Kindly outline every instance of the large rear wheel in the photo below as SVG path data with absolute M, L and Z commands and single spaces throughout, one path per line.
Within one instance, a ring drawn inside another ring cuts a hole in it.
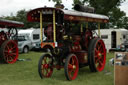
M 77 59 L 76 55 L 72 54 L 70 54 L 66 59 L 64 68 L 65 72 L 65 77 L 66 75 L 67 80 L 72 80 L 76 79 L 77 75 L 78 75 L 79 67 L 78 59 Z
M 53 59 L 51 55 L 49 54 L 45 54 L 41 56 L 39 60 L 38 67 L 38 71 L 41 78 L 47 78 L 51 77 L 51 76 L 53 72 Z
M 90 69 L 92 72 L 96 72 L 99 71 L 99 72 L 103 70 L 105 66 L 106 60 L 106 50 L 105 45 L 102 39 L 98 38 L 94 38 L 96 39 L 91 40 L 89 47 L 88 54 L 88 61 Z
M 0 49 L 0 53 L 2 58 L 5 63 L 11 63 L 9 64 L 15 63 L 18 57 L 18 47 L 16 43 L 12 40 L 6 40 L 2 45 Z

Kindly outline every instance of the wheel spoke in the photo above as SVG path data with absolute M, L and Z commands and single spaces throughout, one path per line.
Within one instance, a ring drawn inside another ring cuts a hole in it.
M 71 75 L 72 71 L 73 70 L 69 70 L 68 73 L 70 77 L 71 79 L 72 77 L 72 73 Z
M 95 63 L 97 64 L 98 63 L 98 59 L 95 59 Z
M 15 50 L 17 48 L 15 46 L 10 49 L 11 50 Z
M 6 46 L 8 50 L 10 49 L 8 45 Z
M 9 59 L 8 56 L 7 58 L 6 56 L 5 58 L 8 63 Z
M 16 53 L 9 53 L 8 55 L 12 56 L 16 56 Z
M 103 64 L 102 61 L 99 61 L 99 64 L 102 68 Z
M 74 65 L 74 60 L 72 56 L 72 65 Z
M 11 56 L 9 56 L 10 60 L 8 61 L 13 61 L 14 58 Z
M 12 51 L 11 49 L 12 53 L 16 53 L 17 52 L 16 49 L 13 49 Z
M 42 63 L 41 68 L 41 70 L 44 70 L 44 65 Z
M 41 70 L 43 74 L 44 76 L 45 74 L 45 70 L 44 66 Z
M 102 56 L 106 55 L 104 54 L 106 53 L 101 53 Z
M 50 69 L 48 69 L 47 77 L 51 76 L 50 75 Z
M 96 53 L 98 53 L 98 50 L 95 48 Z
M 95 49 L 97 50 L 98 53 L 98 44 Z
M 46 76 L 48 76 L 48 69 L 46 67 L 45 71 L 46 69 Z
M 10 61 L 10 56 L 9 55 L 5 55 L 5 57 L 4 57 L 7 63 L 8 62 Z
M 104 61 L 104 57 L 102 56 L 100 59 L 100 61 Z
M 44 57 L 44 63 L 47 64 L 47 57 Z
M 102 46 L 103 45 L 99 45 L 98 50 L 100 50 Z
M 95 47 L 95 57 L 98 56 L 98 51 Z
M 97 57 L 99 61 L 101 58 L 100 56 Z
M 44 69 L 43 72 L 43 76 L 47 77 L 46 76 L 46 69 Z

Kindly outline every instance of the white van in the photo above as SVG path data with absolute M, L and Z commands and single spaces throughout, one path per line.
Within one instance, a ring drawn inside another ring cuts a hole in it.
M 31 50 L 33 48 L 40 48 L 40 42 L 41 44 L 40 39 L 40 29 L 38 28 L 39 29 L 30 28 L 32 29 L 20 30 L 18 32 L 18 44 L 19 52 L 21 52 L 26 53 L 30 51 L 28 50 Z M 45 38 L 46 37 L 42 38 L 45 39 Z

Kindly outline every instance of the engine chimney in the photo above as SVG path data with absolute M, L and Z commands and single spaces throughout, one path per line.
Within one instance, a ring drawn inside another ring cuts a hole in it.
M 75 10 L 78 11 L 91 13 L 94 13 L 94 9 L 95 11 L 94 7 L 90 7 L 82 5 L 76 4 L 74 7 Z

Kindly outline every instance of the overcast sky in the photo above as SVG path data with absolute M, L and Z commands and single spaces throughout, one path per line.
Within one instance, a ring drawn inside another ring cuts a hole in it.
M 25 10 L 32 9 L 40 7 L 47 6 L 53 7 L 55 3 L 51 2 L 48 2 L 48 0 L 0 0 L 0 18 L 2 16 L 6 16 L 12 14 L 10 13 L 16 14 L 17 11 L 23 9 L 27 9 Z M 126 0 L 122 5 L 120 8 L 121 8 L 121 10 L 125 11 L 128 17 L 128 0 Z M 64 5 L 65 5 L 66 8 L 71 9 L 72 5 L 73 1 L 72 3 L 73 0 L 62 0 Z

